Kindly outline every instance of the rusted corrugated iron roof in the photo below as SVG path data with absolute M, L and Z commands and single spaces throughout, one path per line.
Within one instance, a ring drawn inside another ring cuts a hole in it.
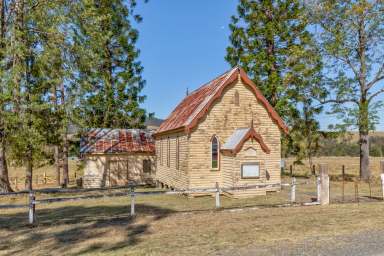
M 147 130 L 135 129 L 107 129 L 95 128 L 87 131 L 84 136 L 82 136 L 80 144 L 80 153 L 84 154 L 101 153 L 135 153 L 142 152 L 155 154 L 155 145 L 152 132 Z
M 188 132 L 197 125 L 199 120 L 206 114 L 210 107 L 217 98 L 221 97 L 225 87 L 232 84 L 240 77 L 244 84 L 250 87 L 257 99 L 265 108 L 268 112 L 270 116 L 284 132 L 288 133 L 288 128 L 280 117 L 253 82 L 248 77 L 244 71 L 240 67 L 235 67 L 194 91 L 185 98 L 173 111 L 169 116 L 161 125 L 156 134 L 160 134 L 169 131 L 177 130 L 183 128 Z

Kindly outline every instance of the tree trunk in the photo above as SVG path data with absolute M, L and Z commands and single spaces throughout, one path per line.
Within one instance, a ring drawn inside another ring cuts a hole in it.
M 370 174 L 369 163 L 369 136 L 368 132 L 363 131 L 365 132 L 360 131 L 359 136 L 360 134 L 360 177 L 365 180 L 367 180 L 370 178 L 371 172 Z
M 6 158 L 5 151 L 5 143 L 3 139 L 1 137 L 0 141 L 0 192 L 4 192 L 2 193 L 9 192 L 13 192 L 9 182 L 8 171 Z
M 68 157 L 69 145 L 67 135 L 66 133 L 63 138 L 63 152 L 62 156 L 63 166 L 63 180 L 62 187 L 67 187 L 69 182 L 69 172 Z
M 68 160 L 69 148 L 68 133 L 67 128 L 68 130 L 67 116 L 64 117 L 65 121 L 63 123 L 64 127 L 62 127 L 63 129 L 62 139 L 63 145 L 62 155 L 63 173 L 63 178 L 62 187 L 67 187 L 69 182 L 69 169 Z M 66 115 L 65 106 L 66 108 L 65 99 L 65 88 L 63 83 L 62 83 L 60 88 L 61 100 L 61 106 L 63 110 L 64 115 Z
M 60 186 L 61 184 L 60 175 L 61 177 L 60 170 L 60 158 L 59 147 L 60 146 L 56 145 L 54 147 L 54 158 L 55 162 L 56 176 L 57 186 Z
M 11 192 L 13 191 L 10 185 L 9 181 L 7 164 L 5 152 L 6 151 L 5 138 L 4 124 L 1 115 L 1 113 L 4 113 L 5 104 L 4 102 L 0 102 L 0 155 L 0 192 Z M 3 41 L 5 37 L 6 30 L 5 23 L 5 2 L 4 0 L 0 0 L 0 16 L 1 14 L 0 21 L 1 28 L 0 33 L 0 38 L 1 42 L 0 46 L 3 52 L 5 45 Z M 2 61 L 4 57 L 5 56 L 1 55 L 0 60 Z M 3 92 L 1 87 L 0 90 L 0 94 L 4 93 Z
M 370 177 L 369 160 L 369 120 L 368 103 L 365 99 L 364 96 L 360 104 L 359 115 L 359 133 L 360 155 L 360 177 L 365 180 L 369 179 Z
M 32 154 L 32 149 L 29 147 L 26 157 L 26 174 L 25 185 L 25 189 L 30 191 L 33 189 L 32 182 L 33 171 Z
M 15 40 L 18 43 L 24 42 L 23 34 L 24 30 L 24 0 L 16 0 L 15 3 L 15 16 L 16 16 L 14 28 Z M 21 87 L 20 83 L 21 79 L 21 73 L 24 71 L 19 70 L 13 77 L 14 84 L 14 88 L 13 93 L 15 105 L 15 113 L 20 113 L 21 97 Z M 13 69 L 19 69 L 23 62 L 21 54 L 19 49 L 14 53 L 13 60 Z

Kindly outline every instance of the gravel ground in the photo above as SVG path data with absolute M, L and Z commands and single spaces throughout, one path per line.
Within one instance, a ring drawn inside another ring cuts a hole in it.
M 290 256 L 288 255 L 327 256 L 366 256 L 364 255 L 375 256 L 384 255 L 384 230 L 377 230 L 375 231 L 363 232 L 349 235 L 332 237 L 332 238 L 316 237 L 308 239 L 296 244 L 286 241 L 278 242 L 273 246 L 268 246 L 255 248 L 251 246 L 240 250 L 234 250 L 221 252 L 217 255 L 224 256 L 238 256 L 273 255 Z

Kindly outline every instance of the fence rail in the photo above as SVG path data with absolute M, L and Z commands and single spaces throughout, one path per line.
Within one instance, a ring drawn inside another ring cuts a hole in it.
M 317 176 L 315 180 L 309 180 L 301 181 L 292 176 L 290 182 L 284 183 L 249 185 L 230 187 L 219 187 L 218 182 L 212 187 L 199 188 L 184 190 L 158 191 L 137 191 L 138 186 L 133 184 L 125 186 L 100 188 L 80 189 L 41 189 L 33 191 L 24 191 L 0 194 L 4 196 L 10 195 L 29 194 L 29 203 L 24 205 L 20 204 L 16 205 L 0 205 L 0 209 L 13 208 L 23 208 L 28 207 L 28 219 L 30 224 L 36 224 L 36 205 L 49 204 L 59 202 L 115 197 L 130 197 L 130 215 L 133 216 L 136 214 L 135 203 L 137 197 L 153 195 L 174 195 L 181 194 L 186 195 L 200 193 L 205 193 L 214 194 L 214 203 L 215 209 L 222 209 L 221 194 L 227 192 L 249 190 L 263 188 L 288 187 L 290 193 L 288 194 L 287 199 L 290 203 L 289 205 L 297 205 L 297 194 L 300 190 L 301 186 L 310 185 L 316 190 L 315 201 L 311 198 L 312 202 L 305 202 L 301 201 L 303 205 L 330 204 L 330 192 L 335 193 L 332 189 L 331 182 L 329 178 L 327 165 L 322 165 L 319 169 L 320 175 Z M 91 195 L 83 195 L 75 197 L 65 197 L 45 198 L 39 199 L 35 196 L 40 193 L 51 194 L 70 194 L 91 192 L 95 191 L 115 191 L 114 193 Z M 346 173 L 344 167 L 342 170 L 342 181 L 341 194 L 343 203 L 345 198 L 345 187 L 347 183 L 345 179 Z M 359 191 L 360 181 L 356 181 L 350 184 L 354 184 L 355 201 L 359 203 Z M 381 177 L 380 196 L 376 197 L 381 200 L 384 198 L 384 173 Z M 372 192 L 371 182 L 369 182 L 369 192 L 371 198 Z M 306 200 L 308 200 L 308 196 L 313 192 L 303 192 L 307 193 Z M 124 190 L 122 191 L 117 191 L 114 190 Z M 300 202 L 300 197 L 298 201 Z
M 214 199 L 215 209 L 221 209 L 221 195 L 223 192 L 240 191 L 262 188 L 269 188 L 285 186 L 289 186 L 291 189 L 290 198 L 291 204 L 297 203 L 295 201 L 296 186 L 300 184 L 308 184 L 308 182 L 296 182 L 296 178 L 293 178 L 291 183 L 282 184 L 278 183 L 274 184 L 266 184 L 231 187 L 220 188 L 218 183 L 215 184 L 215 187 L 191 189 L 187 190 L 159 191 L 136 191 L 137 186 L 132 185 L 110 188 L 86 189 L 43 189 L 35 191 L 26 191 L 3 194 L 6 195 L 29 194 L 29 203 L 25 205 L 0 205 L 0 209 L 13 208 L 23 208 L 28 207 L 28 218 L 29 224 L 33 225 L 36 224 L 36 205 L 56 203 L 56 202 L 73 201 L 92 199 L 115 197 L 123 197 L 125 196 L 130 197 L 130 215 L 135 216 L 135 200 L 137 196 L 162 195 L 186 195 L 200 193 L 207 193 L 214 194 Z M 119 189 L 128 189 L 128 191 L 116 192 L 110 194 L 77 196 L 78 197 L 60 197 L 40 199 L 36 199 L 36 193 L 48 193 L 46 194 L 54 193 L 80 193 L 92 191 L 118 190 Z M 318 202 L 308 202 L 305 204 L 315 204 Z

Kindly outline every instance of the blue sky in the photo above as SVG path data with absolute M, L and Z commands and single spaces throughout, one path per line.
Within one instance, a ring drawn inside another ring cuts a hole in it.
M 191 1 L 183 0 L 150 0 L 147 4 L 139 3 L 137 12 L 143 16 L 143 22 L 136 26 L 140 32 L 140 36 L 137 47 L 141 50 L 140 59 L 144 67 L 143 75 L 147 83 L 143 93 L 148 97 L 142 106 L 160 118 L 166 118 L 173 109 L 185 96 L 187 88 L 192 91 L 230 68 L 224 58 L 229 41 L 228 37 L 230 33 L 228 27 L 231 15 L 235 14 L 238 0 L 195 0 Z M 322 113 L 320 117 L 321 128 L 325 128 L 330 124 L 335 123 L 337 119 Z M 378 130 L 384 130 L 384 113 L 382 116 Z

